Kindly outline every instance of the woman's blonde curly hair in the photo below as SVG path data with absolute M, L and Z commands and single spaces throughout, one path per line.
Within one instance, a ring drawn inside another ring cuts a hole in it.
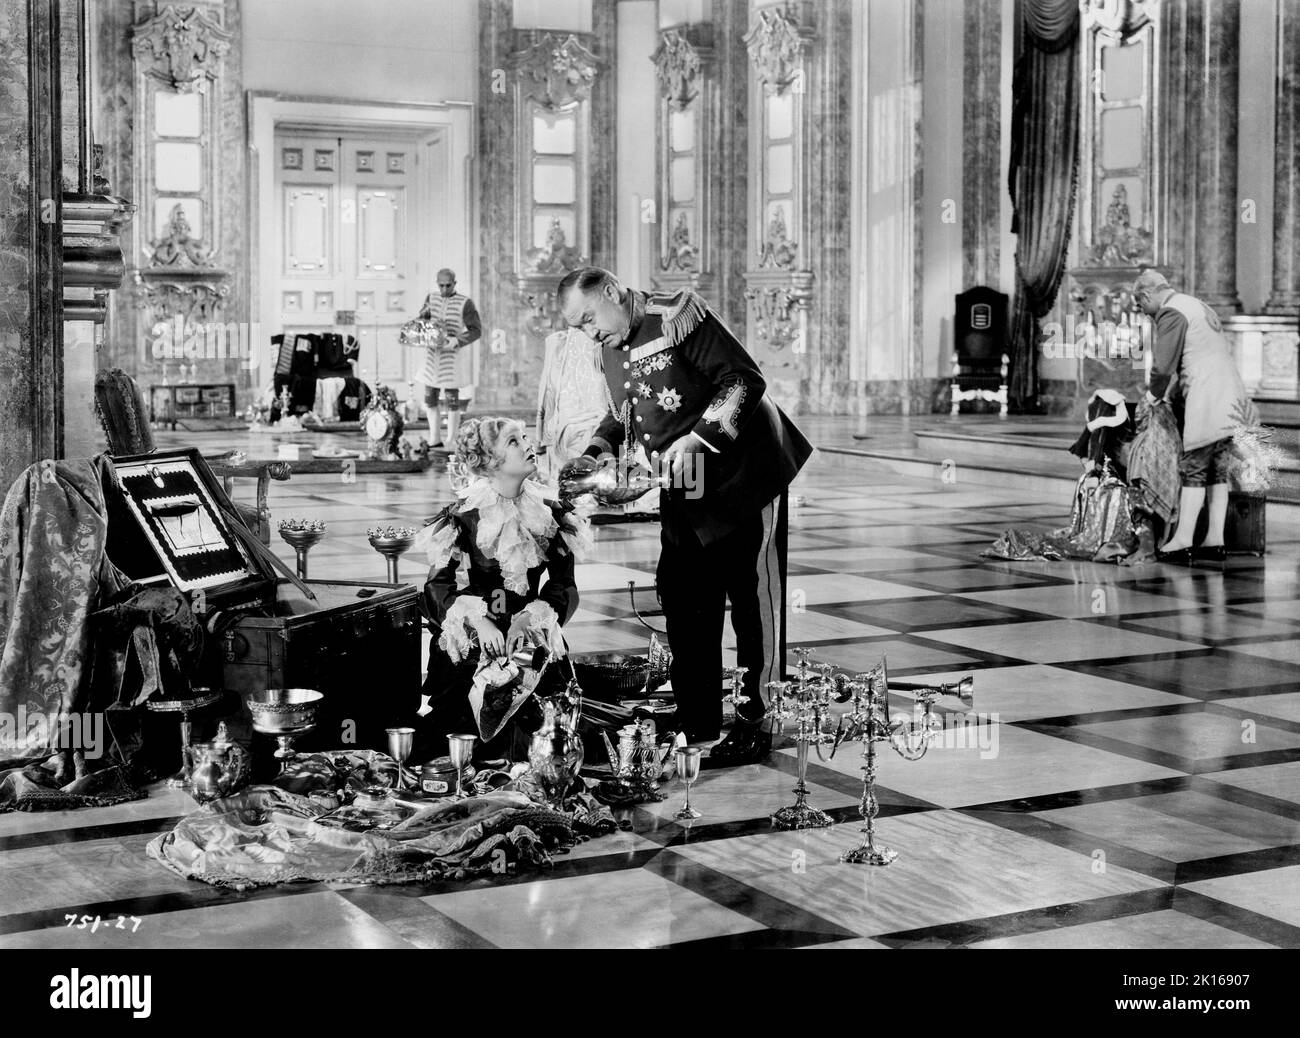
M 448 465 L 453 487 L 478 477 L 491 475 L 500 464 L 497 446 L 506 428 L 524 424 L 518 420 L 501 417 L 485 417 L 465 419 L 459 430 L 455 446 L 455 455 Z

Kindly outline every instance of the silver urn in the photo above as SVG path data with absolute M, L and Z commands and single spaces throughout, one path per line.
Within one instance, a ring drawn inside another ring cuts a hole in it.
M 528 756 L 530 772 L 541 788 L 548 804 L 557 809 L 561 808 L 565 794 L 575 781 L 584 761 L 584 748 L 578 728 L 581 712 L 581 697 L 574 682 L 570 684 L 563 693 L 549 697 L 540 697 L 538 701 L 543 715 L 542 725 L 531 737 Z

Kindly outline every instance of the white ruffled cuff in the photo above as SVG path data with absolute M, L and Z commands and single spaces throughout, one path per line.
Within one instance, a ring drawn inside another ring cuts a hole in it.
M 487 604 L 484 599 L 470 595 L 463 595 L 458 597 L 447 611 L 442 622 L 442 632 L 438 642 L 439 647 L 446 652 L 453 662 L 459 662 L 467 656 L 477 642 L 474 620 L 487 617 Z
M 558 615 L 551 605 L 541 600 L 536 600 L 527 604 L 521 612 L 529 617 L 529 630 L 539 644 L 543 645 L 554 657 L 559 658 L 567 655 L 567 646 L 564 640 Z
M 581 562 L 589 558 L 594 550 L 594 537 L 590 520 L 586 514 L 574 511 L 567 514 L 560 524 L 560 531 L 564 544 L 577 562 Z

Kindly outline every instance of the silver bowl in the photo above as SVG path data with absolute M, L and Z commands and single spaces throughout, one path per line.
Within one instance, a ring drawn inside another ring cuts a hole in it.
M 282 771 L 296 755 L 291 745 L 295 737 L 315 727 L 317 710 L 323 698 L 323 692 L 306 689 L 272 689 L 244 695 L 252 717 L 253 727 L 258 732 L 274 736 L 278 747 L 273 755 L 282 762 Z
M 252 715 L 254 730 L 268 735 L 293 734 L 308 731 L 316 725 L 316 714 L 324 694 L 316 690 L 296 689 L 272 689 L 246 694 L 245 699 Z
M 389 556 L 399 555 L 407 551 L 412 547 L 414 540 L 414 534 L 393 536 L 369 534 L 368 538 L 371 545 L 377 552 Z

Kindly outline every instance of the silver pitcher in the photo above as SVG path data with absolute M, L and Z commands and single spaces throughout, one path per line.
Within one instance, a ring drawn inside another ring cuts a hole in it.
M 576 683 L 571 681 L 564 691 L 554 696 L 537 698 L 543 714 L 542 726 L 531 736 L 528 757 L 530 772 L 540 786 L 548 802 L 553 808 L 561 809 L 565 793 L 575 781 L 584 761 L 584 750 L 578 727 L 581 714 L 581 695 Z
M 225 721 L 219 724 L 216 737 L 210 742 L 194 744 L 191 748 L 194 766 L 190 779 L 189 791 L 194 799 L 201 804 L 232 794 L 247 784 L 250 774 L 250 761 L 244 748 L 230 739 Z

